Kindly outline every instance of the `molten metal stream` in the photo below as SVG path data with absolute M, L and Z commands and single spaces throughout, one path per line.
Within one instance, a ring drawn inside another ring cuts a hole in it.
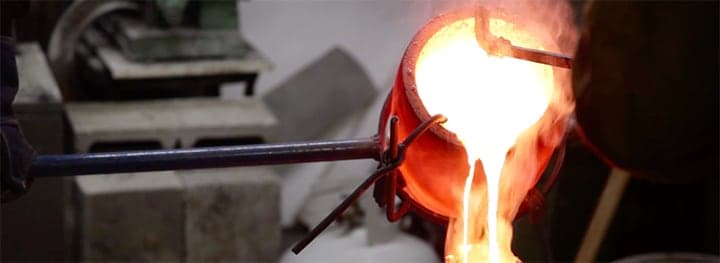
M 508 197 L 503 182 L 512 184 L 517 180 L 524 180 L 522 174 L 508 174 L 505 168 L 507 154 L 526 134 L 527 130 L 538 122 L 547 109 L 552 97 L 554 83 L 552 67 L 506 57 L 490 56 L 478 45 L 475 34 L 473 17 L 451 23 L 440 29 L 426 43 L 417 59 L 415 76 L 419 94 L 429 114 L 444 114 L 448 119 L 444 127 L 455 134 L 465 147 L 469 169 L 462 195 L 462 214 L 451 217 L 446 248 L 446 260 L 453 262 L 509 262 L 517 260 L 510 249 L 512 234 L 511 222 L 522 200 Z M 500 19 L 490 19 L 490 32 L 525 47 L 544 50 L 543 46 L 526 33 Z M 485 184 L 476 179 L 476 160 L 481 161 Z M 515 172 L 520 169 L 508 169 Z

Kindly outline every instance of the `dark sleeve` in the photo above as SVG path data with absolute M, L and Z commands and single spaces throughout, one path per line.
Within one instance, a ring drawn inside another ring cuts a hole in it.
M 1 202 L 13 200 L 27 192 L 33 179 L 29 175 L 30 164 L 36 153 L 25 138 L 15 117 L 12 110 L 12 104 L 19 88 L 18 73 L 15 58 L 15 52 L 14 45 L 11 38 L 3 36 L 0 40 L 0 69 L 1 73 L 0 78 L 0 150 L 1 159 L 0 168 L 0 173 Z

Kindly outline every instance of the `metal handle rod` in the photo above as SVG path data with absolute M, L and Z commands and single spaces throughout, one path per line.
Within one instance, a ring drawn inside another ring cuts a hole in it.
M 116 152 L 106 153 L 75 154 L 59 155 L 42 155 L 35 157 L 29 173 L 36 178 L 115 173 L 212 168 L 243 166 L 252 166 L 311 162 L 332 161 L 373 158 L 379 161 L 379 140 L 376 136 L 371 138 L 330 141 L 317 141 L 217 147 L 165 150 Z
M 568 69 L 572 68 L 572 58 L 568 56 L 545 51 L 537 50 L 511 45 L 510 56 L 516 58 L 530 61 L 538 63 L 545 64 L 557 67 L 567 68 Z
M 490 30 L 490 19 L 489 10 L 479 5 L 475 10 L 475 34 L 478 45 L 490 54 L 496 56 L 506 56 L 548 65 L 570 69 L 572 66 L 573 59 L 566 55 L 516 46 L 512 45 L 510 41 L 504 38 L 493 35 Z

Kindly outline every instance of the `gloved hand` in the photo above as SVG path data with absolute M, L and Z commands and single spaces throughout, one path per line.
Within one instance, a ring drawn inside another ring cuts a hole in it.
M 15 51 L 12 39 L 3 36 L 1 42 L 0 57 L 2 74 L 0 80 L 1 87 L 0 98 L 0 122 L 1 126 L 0 141 L 0 180 L 1 195 L 0 199 L 2 203 L 16 199 L 28 191 L 33 179 L 29 175 L 29 169 L 36 152 L 28 142 L 24 136 L 16 118 L 13 113 L 12 104 L 18 91 L 18 74 L 15 59 Z

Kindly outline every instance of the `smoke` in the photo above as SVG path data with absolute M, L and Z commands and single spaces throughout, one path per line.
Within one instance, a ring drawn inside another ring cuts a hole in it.
M 550 102 L 544 115 L 537 123 L 518 137 L 515 146 L 507 157 L 501 181 L 500 192 L 506 206 L 500 208 L 500 215 L 511 222 L 515 217 L 519 208 L 529 190 L 533 187 L 556 147 L 560 144 L 564 137 L 568 121 L 574 109 L 574 103 L 572 94 L 570 70 L 556 68 L 552 71 L 555 82 L 550 98 Z M 477 2 L 477 4 L 486 4 L 504 11 L 512 21 L 518 23 L 543 43 L 546 50 L 569 55 L 574 54 L 579 34 L 575 24 L 573 10 L 568 2 L 553 0 L 525 0 L 511 1 L 489 0 Z
M 538 37 L 545 43 L 552 43 L 553 45 L 548 47 L 548 51 L 558 52 L 565 54 L 573 54 L 579 37 L 573 9 L 569 2 L 565 0 L 460 0 L 456 1 L 436 1 L 431 3 L 431 8 L 437 14 L 460 9 L 473 8 L 480 6 L 489 9 L 499 11 L 510 17 L 512 22 L 522 24 L 528 31 L 538 33 Z

